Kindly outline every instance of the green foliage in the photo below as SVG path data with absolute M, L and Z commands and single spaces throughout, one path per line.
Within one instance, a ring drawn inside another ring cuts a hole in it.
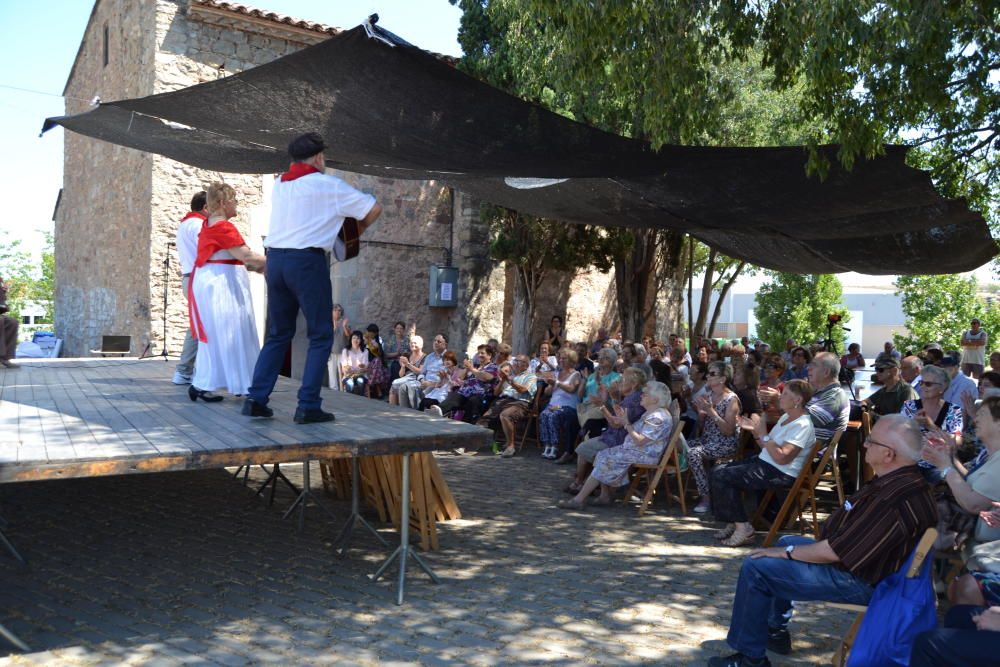
M 828 315 L 835 313 L 842 315 L 842 324 L 848 323 L 849 315 L 842 302 L 842 286 L 836 275 L 805 275 L 775 272 L 768 272 L 770 279 L 759 290 L 756 299 L 757 337 L 770 344 L 773 349 L 784 349 L 785 341 L 791 337 L 803 346 L 826 339 Z M 845 334 L 840 326 L 835 326 L 832 331 L 832 338 L 840 352 L 844 351 Z
M 957 275 L 927 275 L 923 276 L 901 276 L 895 281 L 896 292 L 901 298 L 909 336 L 894 335 L 895 344 L 900 349 L 920 350 L 927 342 L 939 342 L 945 350 L 959 350 L 962 332 L 968 329 L 972 318 L 980 317 L 982 326 L 994 342 L 1000 334 L 1000 309 L 987 307 L 986 303 L 977 296 L 976 278 Z
M 10 238 L 9 232 L 0 230 L 0 276 L 8 287 L 7 303 L 10 310 L 8 315 L 19 319 L 27 301 L 37 301 L 45 307 L 47 321 L 53 321 L 52 305 L 54 301 L 54 263 L 53 240 L 51 232 L 46 234 L 46 247 L 43 252 L 41 266 L 37 266 L 28 253 L 22 249 L 22 240 Z

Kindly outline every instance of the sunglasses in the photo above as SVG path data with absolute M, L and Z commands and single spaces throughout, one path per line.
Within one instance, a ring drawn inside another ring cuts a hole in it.
M 941 383 L 926 381 L 922 381 L 921 384 L 923 386 L 942 386 L 942 384 Z
M 708 378 L 709 377 L 722 377 L 723 375 L 722 373 L 716 372 L 711 372 L 711 371 L 707 373 Z

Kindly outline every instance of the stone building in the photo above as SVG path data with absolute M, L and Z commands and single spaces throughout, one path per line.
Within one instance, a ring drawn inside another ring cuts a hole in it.
M 101 335 L 131 335 L 134 353 L 178 352 L 187 326 L 187 309 L 181 290 L 174 235 L 193 193 L 213 181 L 224 180 L 238 191 L 240 212 L 235 221 L 251 245 L 259 248 L 267 226 L 272 175 L 239 175 L 208 172 L 165 158 L 65 132 L 64 187 L 55 215 L 56 289 L 56 330 L 65 342 L 65 356 L 83 355 L 100 344 Z M 463 350 L 503 333 L 507 276 L 503 266 L 488 260 L 489 230 L 479 219 L 478 202 L 435 181 L 404 181 L 341 173 L 347 181 L 375 196 L 385 209 L 380 221 L 365 234 L 359 258 L 332 266 L 335 300 L 343 304 L 353 326 L 376 322 L 385 330 L 401 319 L 421 333 L 448 332 L 452 349 Z M 64 91 L 67 114 L 85 112 L 94 96 L 108 101 L 167 92 L 232 74 L 270 61 L 335 35 L 338 29 L 216 0 L 96 0 Z M 566 313 L 567 304 L 576 304 L 583 317 L 569 317 L 569 335 L 584 338 L 594 329 L 613 291 L 610 275 L 588 274 L 576 280 L 568 276 L 540 299 L 538 336 L 552 312 Z M 449 264 L 459 268 L 458 308 L 432 308 L 427 305 L 430 266 Z M 258 322 L 263 322 L 264 294 L 262 278 L 252 276 Z M 571 294 L 575 283 L 588 287 Z

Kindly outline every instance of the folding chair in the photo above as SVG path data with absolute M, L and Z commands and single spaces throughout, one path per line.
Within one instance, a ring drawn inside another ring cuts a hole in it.
M 684 484 L 680 461 L 679 449 L 683 424 L 678 421 L 674 428 L 657 464 L 633 464 L 629 472 L 633 475 L 630 484 L 626 492 L 626 499 L 631 498 L 637 490 L 641 479 L 646 478 L 646 491 L 640 502 L 638 516 L 643 516 L 662 477 L 667 506 L 671 505 L 671 492 L 667 472 L 669 468 L 673 470 L 676 477 L 678 489 L 678 496 L 682 512 L 686 514 L 686 506 Z
M 816 487 L 820 480 L 825 478 L 827 466 L 832 465 L 837 466 L 836 456 L 837 446 L 843 431 L 838 429 L 828 443 L 818 440 L 811 448 L 806 462 L 786 496 L 777 515 L 771 525 L 762 546 L 766 547 L 771 546 L 775 540 L 778 532 L 787 521 L 790 527 L 792 518 L 798 519 L 800 534 L 805 527 L 804 516 L 807 501 L 811 503 L 812 513 L 813 534 L 818 534 Z M 758 525 L 771 501 L 781 489 L 767 489 L 751 521 L 754 526 Z M 835 474 L 839 495 L 843 496 L 842 487 L 839 483 L 839 474 Z M 814 467 L 813 463 L 825 445 L 825 449 L 818 463 Z
M 861 623 L 867 610 L 867 606 L 842 603 L 829 603 L 825 605 L 836 608 L 856 612 L 857 616 L 838 646 L 833 656 L 832 663 L 835 667 L 844 667 L 846 663 Z M 928 528 L 918 543 L 914 553 L 912 564 L 905 577 L 912 579 L 918 575 L 925 559 L 933 550 L 933 546 L 938 536 L 938 531 L 934 528 Z
M 524 430 L 516 451 L 520 452 L 528 438 L 529 431 L 534 427 L 534 440 L 537 446 L 541 447 L 538 433 L 539 425 L 539 416 L 541 411 L 544 398 L 543 392 L 539 389 L 536 393 L 534 399 L 529 407 L 527 415 L 524 420 Z

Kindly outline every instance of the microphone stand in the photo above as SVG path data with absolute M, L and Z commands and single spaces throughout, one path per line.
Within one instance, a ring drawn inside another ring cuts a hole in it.
M 173 242 L 168 242 L 165 256 L 163 264 L 163 314 L 162 349 L 160 355 L 166 363 L 168 359 L 167 338 L 167 313 L 168 305 L 170 258 L 170 247 L 177 245 Z

